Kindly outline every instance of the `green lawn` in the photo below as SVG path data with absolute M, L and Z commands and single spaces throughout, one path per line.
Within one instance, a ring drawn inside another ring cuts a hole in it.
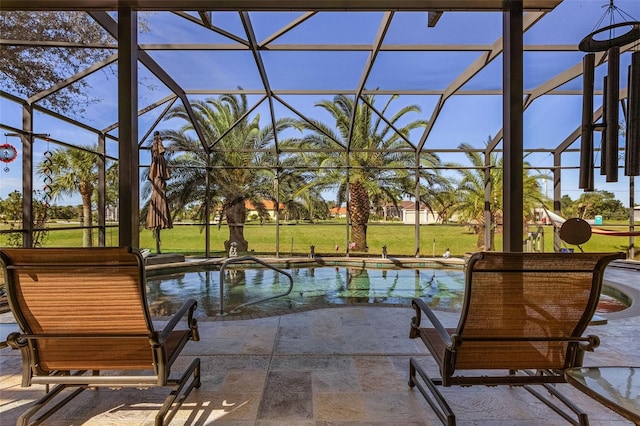
M 315 245 L 315 253 L 323 255 L 344 255 L 346 247 L 346 226 L 344 222 L 281 224 L 279 236 L 279 251 L 281 255 L 306 255 L 311 245 Z M 466 253 L 476 251 L 477 236 L 466 226 L 450 225 L 422 225 L 420 229 L 420 256 L 441 256 L 445 249 L 449 248 L 453 256 L 460 256 Z M 368 228 L 369 255 L 376 256 L 382 254 L 382 247 L 386 244 L 389 256 L 415 256 L 415 226 L 396 223 L 372 223 Z M 197 225 L 176 224 L 173 229 L 162 230 L 161 235 L 163 252 L 176 252 L 191 255 L 202 255 L 205 251 L 205 230 Z M 245 227 L 245 237 L 249 243 L 249 249 L 258 254 L 274 254 L 276 247 L 276 227 L 272 223 L 261 225 L 257 223 L 248 223 Z M 630 238 L 598 235 L 594 234 L 589 242 L 583 245 L 584 251 L 627 251 Z M 52 247 L 82 246 L 82 235 L 79 229 L 51 230 L 44 245 Z M 221 228 L 212 225 L 210 247 L 213 256 L 223 255 L 224 242 L 228 237 L 228 229 L 224 224 Z M 155 243 L 151 230 L 140 229 L 140 247 L 155 250 Z M 544 226 L 544 251 L 553 252 L 553 227 Z M 113 246 L 118 244 L 117 227 L 106 229 L 106 245 Z M 500 249 L 502 242 L 502 236 L 497 234 L 495 243 Z M 6 235 L 0 235 L 0 246 L 6 246 Z M 52 224 L 52 227 L 61 227 L 65 225 Z M 97 233 L 93 238 L 97 246 Z

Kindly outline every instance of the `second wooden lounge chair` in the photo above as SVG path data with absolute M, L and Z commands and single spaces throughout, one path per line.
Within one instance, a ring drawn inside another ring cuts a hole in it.
M 582 365 L 584 351 L 591 351 L 600 344 L 597 336 L 582 336 L 598 305 L 605 267 L 611 260 L 624 258 L 624 254 L 598 253 L 511 253 L 483 252 L 472 255 L 467 265 L 464 302 L 457 328 L 445 328 L 427 305 L 419 298 L 411 303 L 417 315 L 412 319 L 410 337 L 422 339 L 437 364 L 441 377 L 431 379 L 415 357 L 410 359 L 409 386 L 416 386 L 444 424 L 455 425 L 455 415 L 438 387 L 481 385 L 521 385 L 572 424 L 588 425 L 588 415 L 560 393 L 551 384 L 566 382 L 562 373 L 565 369 Z M 541 385 L 555 397 L 555 402 L 530 386 Z M 431 324 L 426 327 L 422 325 L 423 315 Z
M 22 332 L 9 334 L 7 341 L 10 346 L 21 351 L 22 363 L 22 386 L 45 384 L 47 393 L 18 419 L 18 424 L 27 425 L 34 415 L 39 414 L 34 423 L 44 420 L 88 387 L 137 387 L 170 386 L 172 390 L 156 416 L 155 425 L 162 425 L 172 406 L 177 409 L 193 388 L 200 386 L 200 360 L 196 357 L 179 379 L 171 378 L 171 369 L 188 340 L 199 340 L 197 325 L 194 315 L 196 304 L 195 299 L 185 303 L 159 332 L 154 329 L 147 304 L 144 262 L 138 251 L 126 247 L 120 248 L 6 249 L 0 249 L 0 264 L 3 268 L 10 308 Z M 67 387 L 76 388 L 74 392 L 57 396 Z

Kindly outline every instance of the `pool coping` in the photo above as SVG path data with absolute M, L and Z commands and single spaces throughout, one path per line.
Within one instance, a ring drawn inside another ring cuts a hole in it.
M 339 267 L 364 267 L 372 269 L 415 269 L 441 267 L 452 268 L 464 268 L 467 258 L 455 257 L 450 258 L 432 257 L 390 257 L 386 258 L 364 257 L 327 257 L 317 256 L 313 258 L 295 257 L 260 257 L 261 260 L 277 267 L 288 269 L 293 268 L 334 266 Z M 597 314 L 608 320 L 640 316 L 640 289 L 612 280 L 604 278 L 603 283 L 609 290 L 602 293 L 623 300 L 628 303 L 629 307 L 621 311 Z M 189 271 L 203 271 L 213 268 L 220 267 L 229 257 L 221 258 L 186 258 L 180 262 L 147 265 L 145 269 L 148 277 L 174 274 Z M 313 310 L 319 307 L 301 307 L 281 311 L 277 310 L 267 313 L 235 314 L 228 313 L 224 315 L 208 316 L 199 320 L 204 321 L 245 320 L 271 317 Z M 608 267 L 630 270 L 640 275 L 640 262 L 632 260 L 618 260 L 611 263 Z M 328 304 L 322 308 L 333 308 L 363 306 L 372 306 L 368 303 L 357 303 L 352 302 L 343 304 Z M 261 265 L 248 259 L 242 263 L 231 264 L 228 268 L 252 268 Z M 410 302 L 405 303 L 384 304 L 385 307 L 410 307 Z
M 622 299 L 629 303 L 629 307 L 620 311 L 599 314 L 608 319 L 619 319 L 640 316 L 640 278 L 630 282 L 635 282 L 635 287 L 627 283 L 622 283 L 605 277 L 602 283 L 612 291 L 610 292 L 601 292 L 603 294 Z M 632 260 L 618 260 L 611 263 L 609 267 L 616 268 L 620 270 L 629 270 L 636 274 L 640 277 L 640 262 Z
M 327 257 L 317 256 L 313 258 L 295 257 L 258 257 L 263 261 L 279 268 L 292 268 L 337 266 L 348 267 L 364 267 L 374 269 L 416 269 L 440 267 L 455 268 L 464 268 L 466 262 L 465 258 L 440 258 L 428 257 L 412 258 L 390 257 L 385 258 L 365 257 L 355 257 L 351 258 L 339 257 Z M 145 269 L 148 277 L 178 273 L 200 267 L 204 270 L 221 266 L 228 258 L 185 258 L 184 262 L 178 262 L 147 265 Z M 262 265 L 249 260 L 242 263 L 235 263 L 227 267 L 231 268 L 251 268 Z

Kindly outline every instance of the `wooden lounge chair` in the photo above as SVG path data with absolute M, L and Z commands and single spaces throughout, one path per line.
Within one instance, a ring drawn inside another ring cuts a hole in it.
M 47 418 L 87 387 L 139 387 L 168 386 L 173 388 L 156 417 L 155 425 L 162 425 L 172 405 L 177 409 L 193 388 L 200 386 L 200 360 L 195 358 L 179 379 L 170 378 L 171 369 L 179 354 L 189 340 L 199 340 L 197 322 L 193 316 L 196 306 L 195 299 L 185 303 L 161 331 L 155 331 L 147 305 L 144 263 L 139 251 L 126 247 L 119 248 L 4 249 L 0 249 L 0 262 L 4 271 L 9 305 L 22 332 L 8 335 L 7 341 L 10 346 L 21 351 L 22 365 L 22 386 L 27 387 L 36 384 L 46 384 L 46 394 L 18 419 L 18 424 L 26 425 L 35 414 L 40 413 L 35 423 Z M 71 394 L 56 396 L 68 386 L 76 389 Z M 61 398 L 60 402 L 41 412 L 48 404 Z
M 410 337 L 421 339 L 437 363 L 441 377 L 431 379 L 415 357 L 410 360 L 409 385 L 418 389 L 444 424 L 455 425 L 455 415 L 437 386 L 502 385 L 521 385 L 572 424 L 588 425 L 587 414 L 561 394 L 550 384 L 565 383 L 563 370 L 582 365 L 584 351 L 591 351 L 600 344 L 598 336 L 582 336 L 597 307 L 605 268 L 611 260 L 624 258 L 624 254 L 582 253 L 509 253 L 485 252 L 472 255 L 467 264 L 465 297 L 460 319 L 455 329 L 445 329 L 437 317 L 421 299 L 413 299 L 412 305 L 416 312 L 411 324 Z M 556 398 L 549 398 L 536 391 L 530 385 L 542 385 Z M 423 314 L 431 324 L 428 328 L 421 325 Z

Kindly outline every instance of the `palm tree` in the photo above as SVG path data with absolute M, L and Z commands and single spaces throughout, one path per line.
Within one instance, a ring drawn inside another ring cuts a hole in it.
M 494 152 L 490 153 L 488 164 L 489 169 L 488 184 L 490 188 L 490 216 L 492 226 L 490 230 L 490 247 L 485 247 L 485 222 L 484 218 L 485 210 L 485 160 L 483 154 L 473 150 L 471 145 L 464 143 L 457 147 L 464 151 L 469 161 L 474 168 L 469 169 L 457 164 L 450 164 L 451 167 L 459 167 L 458 172 L 462 177 L 457 188 L 460 198 L 457 209 L 460 219 L 473 225 L 474 230 L 478 236 L 477 243 L 477 248 L 483 248 L 488 250 L 495 249 L 495 225 L 500 221 L 503 210 L 502 203 L 503 181 L 503 159 Z M 548 178 L 548 176 L 540 173 L 532 174 L 529 167 L 529 163 L 524 162 L 523 179 L 523 220 L 533 216 L 534 207 L 540 206 L 543 195 L 539 180 Z M 489 144 L 491 137 L 485 144 L 485 147 Z
M 92 198 L 98 178 L 98 168 L 96 158 L 97 146 L 78 146 L 77 149 L 61 148 L 53 151 L 50 160 L 45 159 L 37 165 L 37 174 L 43 177 L 47 176 L 51 177 L 51 194 L 55 198 L 65 195 L 73 195 L 79 192 L 82 202 L 84 231 L 83 236 L 83 247 L 92 247 Z
M 304 125 L 314 132 L 303 139 L 304 146 L 321 151 L 315 156 L 322 171 L 313 184 L 319 187 L 337 189 L 338 205 L 345 201 L 348 187 L 349 194 L 348 211 L 351 224 L 351 241 L 357 251 L 368 251 L 366 233 L 372 202 L 387 200 L 400 200 L 406 195 L 411 195 L 415 184 L 409 167 L 415 163 L 415 152 L 410 148 L 401 135 L 408 137 L 410 131 L 427 126 L 427 120 L 418 119 L 399 126 L 398 122 L 405 121 L 408 114 L 421 112 L 419 106 L 413 105 L 405 106 L 388 119 L 388 123 L 374 113 L 372 109 L 360 103 L 355 110 L 355 117 L 353 131 L 350 127 L 351 119 L 354 109 L 354 99 L 344 95 L 337 95 L 331 100 L 322 100 L 315 105 L 325 109 L 335 121 L 331 126 L 313 119 Z M 383 116 L 396 96 L 392 96 L 386 102 L 381 112 Z M 374 105 L 375 95 L 368 95 L 364 97 L 365 104 Z M 349 147 L 348 152 L 344 152 L 345 147 Z M 343 149 L 336 149 L 340 145 Z
M 207 145 L 215 143 L 211 150 L 211 154 L 207 154 L 198 140 L 193 137 L 193 126 L 184 107 L 176 107 L 168 113 L 166 119 L 183 119 L 187 123 L 178 130 L 162 132 L 162 138 L 167 141 L 169 163 L 172 168 L 172 178 L 168 183 L 167 198 L 173 212 L 180 211 L 190 203 L 199 203 L 203 206 L 212 199 L 220 201 L 229 229 L 229 238 L 224 244 L 226 253 L 234 243 L 239 252 L 247 252 L 249 243 L 244 239 L 244 226 L 246 219 L 245 202 L 250 201 L 260 212 L 267 214 L 263 200 L 273 198 L 274 171 L 276 166 L 273 151 L 266 151 L 274 141 L 274 129 L 270 125 L 260 128 L 260 115 L 248 119 L 249 109 L 246 96 L 228 94 L 202 101 L 192 101 L 192 107 L 205 136 Z M 282 118 L 276 122 L 276 132 L 299 125 L 292 119 Z M 213 193 L 210 200 L 206 200 L 206 170 L 210 170 L 210 180 Z M 200 216 L 204 221 L 204 209 L 202 207 Z
M 292 219 L 305 219 L 312 222 L 317 217 L 327 217 L 329 209 L 322 195 L 322 188 L 316 185 L 317 170 L 314 169 L 315 163 L 315 157 L 306 153 L 298 152 L 294 154 L 287 154 L 281 158 L 278 179 L 279 198 L 286 210 L 287 218 Z M 288 140 L 280 145 L 284 148 L 300 148 L 303 143 L 298 140 Z
M 457 187 L 454 182 L 445 182 L 437 186 L 429 188 L 429 191 L 421 194 L 421 201 L 423 201 L 439 220 L 443 224 L 451 220 L 460 202 L 460 194 Z

